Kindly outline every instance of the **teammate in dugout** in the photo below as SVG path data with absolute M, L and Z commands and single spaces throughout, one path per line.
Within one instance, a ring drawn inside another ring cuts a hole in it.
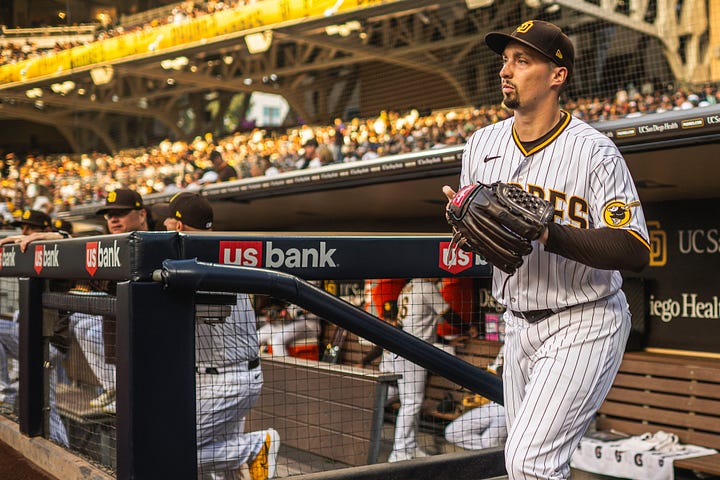
M 463 398 L 463 405 L 470 408 L 446 426 L 444 434 L 445 438 L 448 442 L 469 450 L 478 450 L 496 447 L 504 445 L 507 435 L 505 412 L 503 406 L 476 394 L 469 398 L 469 403 Z M 502 376 L 502 371 L 504 359 L 504 345 L 500 350 L 494 362 L 487 367 L 489 372 Z
M 321 331 L 321 320 L 316 315 L 297 306 L 272 298 L 265 318 L 266 322 L 257 331 L 260 346 L 268 347 L 268 352 L 275 356 L 288 356 L 288 346 L 297 340 L 309 339 L 316 344 Z
M 115 385 L 116 370 L 115 363 L 115 322 L 113 318 L 93 314 L 74 312 L 69 317 L 69 327 L 73 332 L 90 368 L 101 386 L 103 392 L 89 401 L 89 406 L 109 414 L 115 414 L 116 409 L 115 398 L 116 394 Z M 104 206 L 96 211 L 96 215 L 104 215 L 109 233 L 115 234 L 149 230 L 149 219 L 140 194 L 130 189 L 117 189 L 108 193 Z M 87 294 L 91 291 L 97 294 L 115 295 L 116 282 L 91 280 L 93 281 L 81 281 L 68 293 L 79 294 Z M 24 252 L 30 243 L 45 240 L 58 240 L 70 237 L 68 232 L 59 230 L 36 232 L 16 238 L 22 252 Z
M 69 347 L 69 335 L 68 312 L 59 312 L 52 324 L 53 335 L 49 338 L 48 361 L 47 366 L 51 367 L 48 393 L 49 409 L 49 438 L 59 444 L 65 446 L 69 446 L 69 440 L 66 429 L 57 409 L 55 398 L 59 378 L 58 369 Z M 19 336 L 20 327 L 19 322 L 20 311 L 15 309 L 12 320 L 0 320 L 0 405 L 15 410 L 18 390 L 16 382 L 10 382 L 8 359 L 18 360 L 20 355 Z M 26 251 L 26 240 L 31 237 L 49 234 L 59 235 L 53 231 L 51 218 L 43 211 L 29 209 L 23 212 L 20 218 L 10 224 L 21 229 L 21 235 L 8 236 L 0 240 L 0 245 L 20 244 L 22 253 Z M 63 291 L 68 288 L 67 281 L 58 279 L 48 281 L 47 287 L 49 291 Z
M 420 448 L 417 441 L 418 422 L 426 385 L 427 371 L 423 368 L 398 355 L 385 350 L 379 368 L 381 372 L 390 372 L 403 375 L 397 380 L 397 388 L 391 388 L 388 394 L 388 401 L 400 400 L 400 407 L 397 413 L 393 447 L 388 459 L 390 463 L 428 456 L 428 453 Z M 471 326 L 463 322 L 441 295 L 437 285 L 439 278 L 416 278 L 410 280 L 402 289 L 397 300 L 397 327 L 431 344 L 437 340 L 437 324 L 442 317 L 452 325 L 467 331 Z M 436 344 L 439 348 L 444 346 Z
M 559 98 L 574 70 L 574 45 L 556 25 L 531 19 L 509 34 L 493 32 L 484 37 L 489 48 L 502 56 L 501 85 L 505 106 L 514 111 L 514 117 L 475 131 L 464 148 L 460 181 L 460 188 L 479 181 L 487 185 L 497 181 L 512 183 L 551 202 L 555 210 L 554 222 L 549 223 L 517 271 L 509 275 L 496 267 L 493 272 L 493 296 L 507 308 L 504 383 L 508 436 L 505 451 L 509 479 L 568 479 L 570 457 L 604 399 L 617 372 L 630 329 L 630 315 L 619 270 L 640 271 L 649 261 L 649 242 L 643 211 L 632 179 L 622 155 L 610 139 L 560 108 Z M 447 185 L 442 189 L 451 202 L 456 192 Z
M 244 433 L 245 418 L 260 396 L 263 383 L 263 377 L 258 354 L 259 348 L 256 319 L 248 294 L 237 294 L 237 304 L 233 307 L 231 315 L 222 321 L 197 323 L 195 329 L 197 442 L 199 479 L 226 480 L 240 478 L 239 468 L 247 462 L 251 480 L 262 480 L 275 477 L 276 462 L 280 441 L 278 433 L 273 429 Z M 200 195 L 188 192 L 181 192 L 172 197 L 168 203 L 162 203 L 153 207 L 153 212 L 164 219 L 164 225 L 168 231 L 188 232 L 212 230 L 214 216 L 210 203 Z

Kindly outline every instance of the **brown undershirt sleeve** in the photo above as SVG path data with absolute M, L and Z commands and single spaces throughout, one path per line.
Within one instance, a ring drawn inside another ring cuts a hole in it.
M 646 246 L 627 230 L 606 228 L 594 229 L 583 229 L 552 223 L 548 227 L 548 239 L 545 246 L 545 250 L 584 264 L 594 268 L 609 270 L 627 270 L 639 272 L 649 263 L 649 252 Z

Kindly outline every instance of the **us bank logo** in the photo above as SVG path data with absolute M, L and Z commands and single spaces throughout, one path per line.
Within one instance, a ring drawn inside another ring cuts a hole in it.
M 487 265 L 487 261 L 479 255 L 475 255 L 471 252 L 467 252 L 459 248 L 455 247 L 451 248 L 450 242 L 440 242 L 439 247 L 439 260 L 438 267 L 455 275 L 476 265 Z
M 660 221 L 648 221 L 647 223 L 650 243 L 650 256 L 649 265 L 652 267 L 661 267 L 666 265 L 667 261 L 667 235 L 665 231 L 661 229 Z

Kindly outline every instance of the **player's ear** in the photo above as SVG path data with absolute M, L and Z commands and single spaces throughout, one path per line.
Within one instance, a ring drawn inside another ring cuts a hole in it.
M 564 83 L 567 83 L 568 75 L 568 69 L 565 67 L 558 67 L 553 68 L 553 74 L 552 78 L 553 84 L 560 86 Z

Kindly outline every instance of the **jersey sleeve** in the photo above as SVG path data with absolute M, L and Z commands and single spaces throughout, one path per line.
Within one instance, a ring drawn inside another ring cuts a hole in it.
M 462 160 L 461 171 L 459 181 L 459 189 L 473 182 L 470 177 L 471 173 L 471 167 L 470 169 L 472 153 L 476 147 L 477 142 L 481 132 L 478 130 L 471 135 L 464 147 L 462 155 Z
M 649 238 L 644 214 L 640 200 L 632 178 L 623 157 L 619 153 L 605 156 L 593 170 L 590 179 L 590 208 L 591 228 L 608 228 L 628 230 L 635 237 L 642 242 L 649 248 Z

